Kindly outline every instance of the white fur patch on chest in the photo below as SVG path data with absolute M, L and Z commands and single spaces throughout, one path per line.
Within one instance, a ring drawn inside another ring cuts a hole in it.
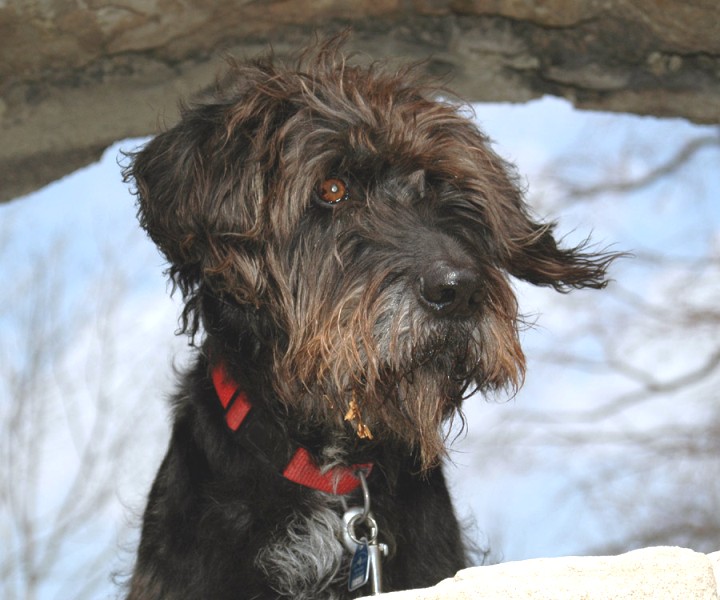
M 255 564 L 264 573 L 273 589 L 280 595 L 298 600 L 333 600 L 341 596 L 347 574 L 347 552 L 341 540 L 343 528 L 342 517 L 331 507 L 326 494 L 318 494 L 318 506 L 308 514 L 297 512 L 289 516 L 286 522 L 279 525 L 271 542 L 257 554 Z

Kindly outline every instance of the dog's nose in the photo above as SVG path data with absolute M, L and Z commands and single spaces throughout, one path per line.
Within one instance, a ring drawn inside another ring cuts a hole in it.
M 430 263 L 420 278 L 420 296 L 427 308 L 436 314 L 447 317 L 468 317 L 474 314 L 480 308 L 484 295 L 480 275 L 476 270 L 465 266 L 457 266 L 443 260 L 438 260 Z

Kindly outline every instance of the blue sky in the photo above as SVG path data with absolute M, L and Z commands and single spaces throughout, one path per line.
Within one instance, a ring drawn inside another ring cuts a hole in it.
M 72 541 L 73 550 L 58 566 L 42 590 L 41 600 L 58 597 L 60 587 L 72 579 L 72 569 L 97 548 L 98 540 L 117 547 L 116 568 L 128 567 L 129 554 L 120 548 L 133 541 L 133 532 L 121 533 L 128 523 L 136 523 L 146 490 L 163 452 L 168 422 L 164 398 L 172 389 L 172 363 L 186 351 L 184 341 L 173 337 L 179 306 L 168 298 L 162 258 L 136 224 L 134 201 L 120 177 L 119 149 L 132 150 L 141 140 L 126 140 L 106 150 L 101 162 L 85 168 L 26 197 L 0 207 L 0 270 L 4 284 L 0 293 L 0 359 L 21 367 L 27 343 L 19 326 L 23 303 L 49 279 L 62 281 L 60 318 L 81 314 L 84 323 L 63 339 L 61 366 L 91 385 L 102 385 L 112 392 L 112 415 L 132 433 L 132 447 L 118 455 L 116 492 L 102 515 L 87 514 L 90 533 Z M 546 99 L 523 105 L 476 105 L 477 122 L 496 141 L 499 153 L 517 164 L 529 186 L 529 197 L 539 212 L 560 220 L 560 231 L 577 241 L 592 233 L 594 240 L 625 250 L 671 250 L 685 256 L 699 256 L 718 244 L 720 171 L 717 150 L 701 153 L 682 182 L 663 182 L 626 198 L 609 197 L 578 207 L 558 207 L 553 176 L 563 169 L 581 173 L 585 181 L 603 180 L 608 162 L 630 174 L 662 160 L 675 146 L 663 143 L 712 131 L 682 121 L 575 111 L 564 100 Z M 476 523 L 468 530 L 481 541 L 489 537 L 495 553 L 507 560 L 581 553 L 588 542 L 603 538 L 603 525 L 579 491 L 567 494 L 571 471 L 589 463 L 570 464 L 564 473 L 556 462 L 501 461 L 493 452 L 507 450 L 496 443 L 514 412 L 576 401 L 590 403 L 628 387 L 627 381 L 541 363 L 532 354 L 557 344 L 581 321 L 602 320 L 606 310 L 601 295 L 582 292 L 568 298 L 518 285 L 523 312 L 536 317 L 539 327 L 523 334 L 531 359 L 526 388 L 510 402 L 500 403 L 473 398 L 467 405 L 468 432 L 455 443 L 449 475 L 461 515 Z M 46 390 L 60 415 L 44 450 L 46 512 L 51 515 L 53 497 L 60 497 L 77 463 L 78 440 L 87 442 L 94 420 L 82 400 L 68 408 L 64 387 L 51 379 Z M 629 263 L 613 272 L 620 286 L 633 289 L 642 283 L 642 292 L 656 290 L 666 275 Z M 9 513 L 0 506 L 0 535 L 15 539 Z M 12 401 L 10 387 L 0 382 L 0 409 L 6 414 Z M 112 356 L 103 356 L 101 332 L 113 334 Z M 592 356 L 596 351 L 587 339 L 577 347 Z M 73 436 L 62 433 L 63 423 L 76 427 Z M 100 586 L 103 594 L 113 595 L 109 581 Z M 112 324 L 105 323 L 103 313 L 112 310 Z M 105 381 L 101 363 L 113 370 Z M 632 153 L 639 144 L 650 152 Z M 556 169 L 547 168 L 562 157 Z

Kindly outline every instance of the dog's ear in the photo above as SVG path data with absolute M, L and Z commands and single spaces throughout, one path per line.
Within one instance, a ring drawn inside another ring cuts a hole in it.
M 243 301 L 253 302 L 263 285 L 261 271 L 253 258 L 253 242 L 258 236 L 258 195 L 262 193 L 262 184 L 258 184 L 252 172 L 255 163 L 247 158 L 252 143 L 250 134 L 244 136 L 241 126 L 236 125 L 231 141 L 228 136 L 226 107 L 219 102 L 190 108 L 183 107 L 180 121 L 172 128 L 158 135 L 139 151 L 131 155 L 131 162 L 124 172 L 125 180 L 134 183 L 140 223 L 170 263 L 169 275 L 187 299 L 202 284 L 208 285 L 217 293 L 223 293 L 228 281 L 233 280 L 233 295 Z
M 476 160 L 481 166 L 478 187 L 482 200 L 485 221 L 499 265 L 513 276 L 539 286 L 551 286 L 562 292 L 584 287 L 601 288 L 607 285 L 606 272 L 611 263 L 624 254 L 605 251 L 593 251 L 588 239 L 576 246 L 564 247 L 555 235 L 556 223 L 542 223 L 532 216 L 524 200 L 522 187 L 514 168 L 493 152 L 483 134 L 474 146 L 478 154 Z
M 577 246 L 564 248 L 556 239 L 554 234 L 555 223 L 541 224 L 534 221 L 526 214 L 522 207 L 507 219 L 504 225 L 506 239 L 511 239 L 512 243 L 507 246 L 509 251 L 505 263 L 505 268 L 511 275 L 536 285 L 553 287 L 562 292 L 585 287 L 594 288 L 601 288 L 607 285 L 606 273 L 609 266 L 621 254 L 604 251 L 593 252 L 587 240 Z

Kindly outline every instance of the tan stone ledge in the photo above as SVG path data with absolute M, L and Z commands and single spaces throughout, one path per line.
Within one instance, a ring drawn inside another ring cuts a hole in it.
M 430 588 L 383 594 L 371 597 L 385 600 L 651 600 L 720 600 L 720 552 L 705 555 L 689 549 L 674 547 L 656 547 L 637 550 L 618 556 L 543 558 L 466 569 Z

